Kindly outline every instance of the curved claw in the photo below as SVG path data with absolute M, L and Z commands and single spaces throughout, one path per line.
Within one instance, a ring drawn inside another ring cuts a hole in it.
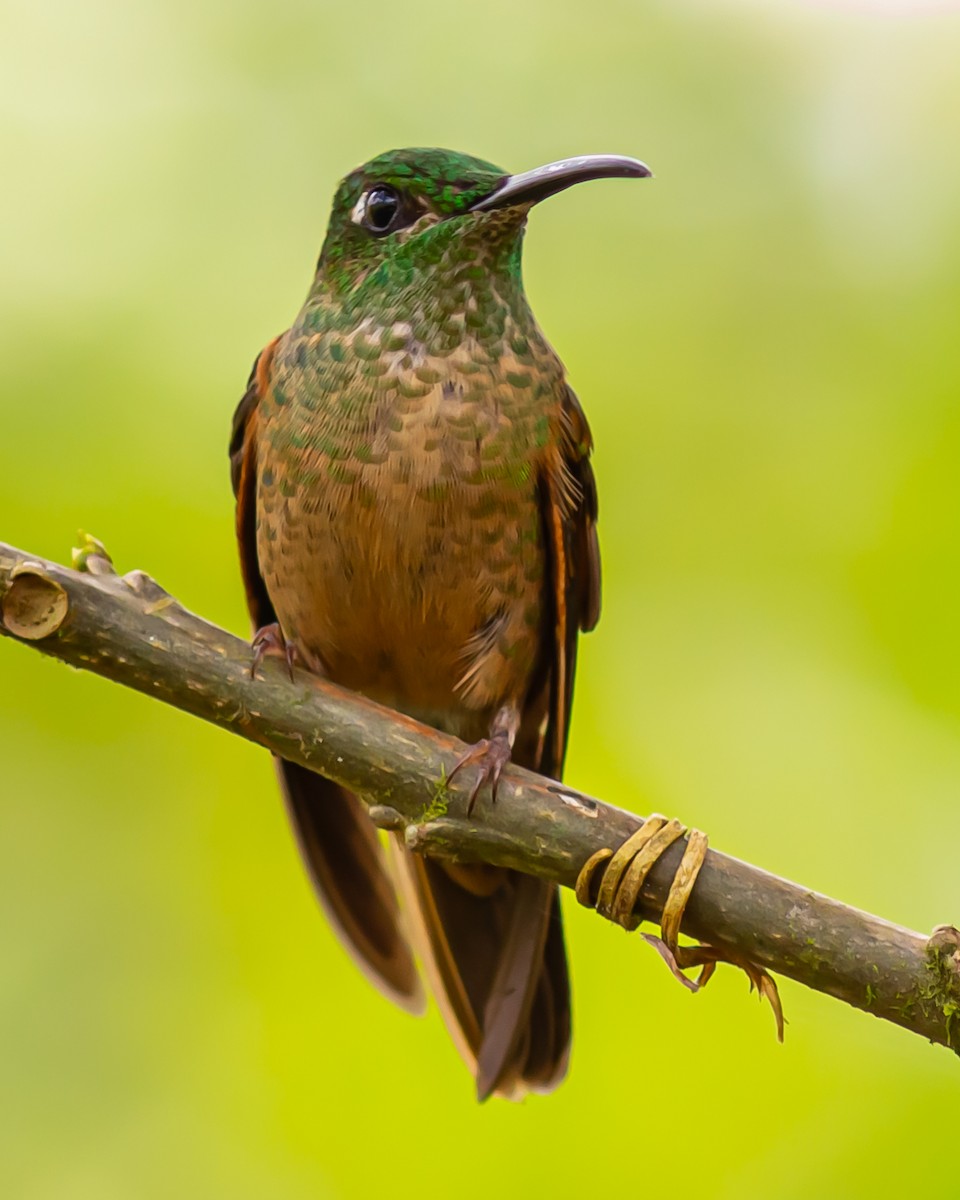
M 282 655 L 286 662 L 290 680 L 294 681 L 294 668 L 300 656 L 296 644 L 286 639 L 279 624 L 275 622 L 257 629 L 251 643 L 253 654 L 250 669 L 250 678 L 256 678 L 257 671 L 265 656 Z
M 471 814 L 478 795 L 484 784 L 489 783 L 491 787 L 491 801 L 496 802 L 499 782 L 503 768 L 511 759 L 511 748 L 509 736 L 503 732 L 497 732 L 490 737 L 479 741 L 460 758 L 448 775 L 448 783 L 464 766 L 476 764 L 480 767 L 476 780 L 468 798 L 467 815 Z

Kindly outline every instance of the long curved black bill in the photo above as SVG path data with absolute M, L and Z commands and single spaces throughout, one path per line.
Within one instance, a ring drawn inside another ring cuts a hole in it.
M 653 173 L 643 162 L 629 157 L 613 155 L 586 155 L 557 161 L 520 174 L 506 177 L 494 191 L 471 206 L 471 211 L 491 210 L 518 204 L 534 204 L 577 183 L 595 179 L 619 177 L 634 178 L 650 177 Z

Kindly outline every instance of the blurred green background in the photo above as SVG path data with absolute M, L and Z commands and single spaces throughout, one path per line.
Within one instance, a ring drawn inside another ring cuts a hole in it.
M 605 616 L 583 648 L 568 779 L 639 812 L 661 810 L 708 830 L 715 846 L 920 930 L 960 917 L 960 72 L 960 11 L 947 5 L 605 0 L 369 3 L 6 0 L 0 18 L 0 332 L 5 370 L 0 449 L 0 539 L 64 561 L 80 525 L 102 537 L 122 569 L 145 567 L 187 605 L 241 633 L 247 623 L 235 559 L 225 447 L 231 414 L 256 351 L 294 315 L 306 290 L 336 180 L 361 160 L 393 145 L 449 145 L 518 169 L 590 150 L 638 154 L 655 168 L 651 184 L 591 183 L 546 204 L 531 219 L 525 270 L 534 310 L 566 362 L 595 429 L 605 572 Z M 588 1190 L 779 1197 L 959 1194 L 955 1145 L 960 1067 L 946 1051 L 785 981 L 786 1045 L 737 973 L 723 968 L 704 995 L 684 993 L 648 947 L 567 904 L 577 1011 L 570 1079 L 555 1096 L 481 1107 L 435 1012 L 419 1023 L 394 1010 L 363 981 L 327 931 L 301 871 L 265 753 L 146 699 L 0 642 L 0 1191 L 12 1198 L 578 1196 Z

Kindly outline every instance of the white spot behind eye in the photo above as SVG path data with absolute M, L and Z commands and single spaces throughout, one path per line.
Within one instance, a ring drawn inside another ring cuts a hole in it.
M 361 195 L 353 208 L 351 212 L 351 220 L 356 224 L 362 224 L 365 220 L 368 197 L 368 192 L 364 191 Z

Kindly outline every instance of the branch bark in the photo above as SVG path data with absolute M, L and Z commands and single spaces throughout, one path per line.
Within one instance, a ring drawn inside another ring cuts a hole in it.
M 71 570 L 0 543 L 0 632 L 76 667 L 90 670 L 191 713 L 334 780 L 363 797 L 380 825 L 403 829 L 409 845 L 437 856 L 507 866 L 572 887 L 585 860 L 604 847 L 615 849 L 643 824 L 640 817 L 513 766 L 504 771 L 497 805 L 481 802 L 466 816 L 466 789 L 443 782 L 464 748 L 457 740 L 299 671 L 291 682 L 283 664 L 267 659 L 257 679 L 250 678 L 250 645 L 189 612 L 141 571 L 118 577 L 100 546 L 91 540 L 75 559 L 83 570 Z M 684 914 L 683 932 L 960 1052 L 960 931 L 940 925 L 930 938 L 838 902 L 710 849 Z M 640 893 L 636 914 L 648 920 L 658 919 L 683 850 L 681 840 L 654 866 Z

